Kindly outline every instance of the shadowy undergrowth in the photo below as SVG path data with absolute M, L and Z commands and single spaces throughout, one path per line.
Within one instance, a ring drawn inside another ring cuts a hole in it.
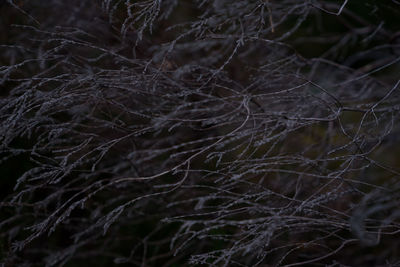
M 398 242 L 400 227 L 399 139 L 400 83 L 400 29 L 398 23 L 400 8 L 398 1 L 256 0 L 153 0 L 39 1 L 9 0 L 0 3 L 0 262 L 5 266 L 113 266 L 395 266 L 400 264 Z

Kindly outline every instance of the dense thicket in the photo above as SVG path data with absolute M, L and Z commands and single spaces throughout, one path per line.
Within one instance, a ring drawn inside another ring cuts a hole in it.
M 398 1 L 256 0 L 100 0 L 92 1 L 70 0 L 10 0 L 0 2 L 0 256 L 3 266 L 108 266 L 112 265 L 139 266 L 297 266 L 399 266 L 400 198 L 399 116 L 400 108 L 400 5 Z

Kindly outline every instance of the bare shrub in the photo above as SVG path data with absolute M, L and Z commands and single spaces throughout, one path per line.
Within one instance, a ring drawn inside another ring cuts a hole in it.
M 398 247 L 400 191 L 399 178 L 399 126 L 400 94 L 398 25 L 392 21 L 400 14 L 398 1 L 340 1 L 209 0 L 85 1 L 9 1 L 1 4 L 0 105 L 0 171 L 2 175 L 0 213 L 0 251 L 4 266 L 78 266 L 92 263 L 105 266 L 116 264 L 151 266 L 207 265 L 212 266 L 320 266 L 393 266 L 400 263 Z

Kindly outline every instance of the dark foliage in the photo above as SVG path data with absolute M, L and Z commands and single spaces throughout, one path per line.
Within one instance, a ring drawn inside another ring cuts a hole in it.
M 256 0 L 149 0 L 39 1 L 8 0 L 0 2 L 0 202 L 0 259 L 4 266 L 108 266 L 112 265 L 139 266 L 325 266 L 398 266 L 400 262 L 398 241 L 400 230 L 400 148 L 399 144 L 400 88 L 400 5 L 398 1 Z

